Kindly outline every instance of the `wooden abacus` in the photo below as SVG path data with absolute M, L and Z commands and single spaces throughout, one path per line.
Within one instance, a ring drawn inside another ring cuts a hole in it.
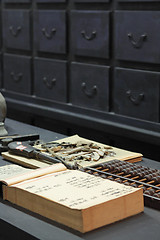
M 94 166 L 95 167 L 87 167 L 80 170 L 84 171 L 90 174 L 114 181 L 127 185 L 139 188 L 143 188 L 144 202 L 145 205 L 160 210 L 160 171 L 156 169 L 152 169 L 148 167 L 142 166 L 127 162 L 118 160 L 113 160 L 108 162 L 99 164 Z

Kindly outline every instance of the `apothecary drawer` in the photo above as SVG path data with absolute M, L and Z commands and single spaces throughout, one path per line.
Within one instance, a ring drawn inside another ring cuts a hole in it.
M 116 49 L 115 53 L 117 59 L 134 61 L 143 62 L 156 63 L 160 63 L 160 50 L 159 46 L 160 38 L 160 11 L 116 11 L 115 16 L 115 41 Z
M 30 3 L 32 1 L 30 0 L 3 0 L 5 4 L 6 3 Z
M 31 58 L 26 56 L 21 56 L 8 54 L 4 54 L 4 88 L 7 90 L 17 92 L 21 94 L 31 94 Z
M 109 0 L 74 0 L 74 2 L 81 3 L 107 3 L 111 1 Z
M 75 55 L 92 57 L 105 58 L 109 58 L 109 11 L 86 11 L 74 10 L 72 11 L 71 12 L 71 46 L 72 46 L 71 50 Z
M 30 44 L 31 40 L 30 33 L 30 11 L 28 10 L 10 10 L 6 9 L 8 10 L 3 10 L 3 38 L 4 46 L 7 48 L 19 49 L 24 50 L 30 50 L 31 46 Z
M 140 119 L 157 122 L 159 121 L 159 111 L 160 105 L 159 107 L 160 93 L 160 73 L 138 70 L 119 68 L 118 67 L 115 71 L 114 94 L 113 98 L 114 104 L 113 103 L 114 108 L 114 112 L 118 114 Z
M 41 58 L 35 58 L 34 65 L 35 66 L 34 73 L 35 80 L 34 83 L 34 92 L 36 96 L 41 98 L 53 100 L 55 101 L 66 102 L 66 74 L 67 69 L 66 62 L 67 61 L 61 61 L 49 59 Z
M 37 51 L 39 51 L 53 53 L 65 54 L 66 52 L 66 12 L 63 10 L 36 10 L 34 13 L 34 46 Z
M 36 0 L 37 3 L 62 3 L 66 2 L 66 0 Z
M 146 2 L 160 2 L 160 0 L 117 0 L 120 2 L 139 2 L 137 3 Z
M 89 64 L 84 64 L 80 63 L 72 62 L 71 67 L 71 75 L 70 96 L 70 102 L 74 105 L 86 108 L 92 109 L 96 109 L 104 111 L 108 111 L 109 101 L 109 67 Z

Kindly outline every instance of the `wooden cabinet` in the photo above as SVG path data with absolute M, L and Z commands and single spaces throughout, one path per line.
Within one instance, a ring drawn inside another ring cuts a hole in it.
M 160 0 L 33 0 L 2 0 L 0 4 L 1 27 L 0 32 L 1 36 L 0 41 L 1 50 L 0 55 L 0 88 L 7 101 L 8 115 L 17 118 L 21 112 L 25 112 L 26 119 L 30 118 L 31 122 L 42 127 L 56 130 L 68 135 L 76 133 L 83 136 L 91 136 L 95 140 L 117 146 L 125 146 L 132 151 L 139 151 L 151 148 L 153 156 L 155 151 L 159 152 L 160 136 L 160 49 L 159 45 L 160 39 Z

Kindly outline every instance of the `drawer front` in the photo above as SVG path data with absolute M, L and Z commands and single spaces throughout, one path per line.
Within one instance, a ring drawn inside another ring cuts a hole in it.
M 70 96 L 70 100 L 73 105 L 75 105 L 86 108 L 96 109 L 106 111 L 108 111 L 109 83 L 109 67 L 104 66 L 100 66 L 88 64 L 84 64 L 78 63 L 73 62 L 71 65 L 71 77 Z
M 66 65 L 66 61 L 59 61 L 51 60 L 40 58 L 36 58 L 35 61 L 35 80 L 34 87 L 35 95 L 42 98 L 47 99 L 63 102 L 66 102 L 66 70 L 67 72 Z
M 35 34 L 35 39 L 34 44 L 35 42 L 35 48 L 39 51 L 57 53 L 63 54 L 66 53 L 66 25 L 65 23 L 66 15 L 65 11 L 61 10 L 40 10 L 35 12 L 35 26 L 34 30 Z
M 74 0 L 74 2 L 81 3 L 107 3 L 111 0 Z
M 128 70 L 121 68 L 117 68 L 115 72 L 114 93 L 114 109 L 115 113 L 145 120 L 158 122 L 159 118 L 159 95 L 160 77 L 160 73 L 137 70 L 133 70 L 129 69 Z
M 30 94 L 31 92 L 31 57 L 13 55 L 9 54 L 5 54 L 4 57 L 4 88 L 7 90 L 25 94 Z
M 66 0 L 36 0 L 37 3 L 62 3 L 66 2 Z
M 160 40 L 160 12 L 154 11 L 117 11 L 115 14 L 115 20 L 116 24 L 115 28 L 116 32 L 115 36 L 116 50 L 116 59 L 144 62 L 160 63 L 160 49 L 158 48 Z
M 3 0 L 5 4 L 6 3 L 30 3 L 32 1 L 30 0 Z
M 76 10 L 71 12 L 71 43 L 73 54 L 82 56 L 86 56 L 104 58 L 109 58 L 109 12 L 107 11 L 76 11 Z
M 26 50 L 30 50 L 30 32 L 29 25 L 30 19 L 29 21 L 30 14 L 29 10 L 4 10 L 3 13 L 3 21 L 4 41 L 4 46 L 7 48 L 22 49 Z
M 160 0 L 117 0 L 120 2 L 139 2 L 137 3 L 142 2 L 159 2 Z

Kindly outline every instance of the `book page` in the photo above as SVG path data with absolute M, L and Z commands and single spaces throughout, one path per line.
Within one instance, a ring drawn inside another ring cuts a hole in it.
M 66 168 L 63 164 L 59 163 L 58 164 L 54 164 L 50 165 L 49 166 L 44 168 L 40 168 L 36 170 L 26 169 L 22 167 L 20 167 L 18 168 L 15 164 L 14 166 L 16 167 L 11 167 L 11 170 L 8 172 L 12 172 L 10 171 L 14 169 L 15 169 L 15 173 L 17 168 L 17 173 L 15 175 L 11 175 L 11 173 L 5 176 L 7 177 L 3 178 L 3 182 L 7 185 L 11 185 L 14 184 L 30 179 L 34 178 L 48 174 L 55 172 L 62 171 L 66 170 Z M 19 170 L 20 168 L 22 169 L 21 171 Z M 3 171 L 5 170 L 0 170 Z
M 83 209 L 108 201 L 132 193 L 136 191 L 140 191 L 143 189 L 138 189 L 111 181 L 100 177 L 96 177 L 87 173 L 76 170 L 68 170 L 52 174 L 35 179 L 23 182 L 12 186 L 13 187 L 19 188 L 29 192 L 43 197 L 73 209 Z
M 0 181 L 3 181 L 7 179 L 8 178 L 14 177 L 23 173 L 25 173 L 31 170 L 26 168 L 25 168 L 21 166 L 13 164 L 8 164 L 10 165 L 1 166 L 0 169 Z

